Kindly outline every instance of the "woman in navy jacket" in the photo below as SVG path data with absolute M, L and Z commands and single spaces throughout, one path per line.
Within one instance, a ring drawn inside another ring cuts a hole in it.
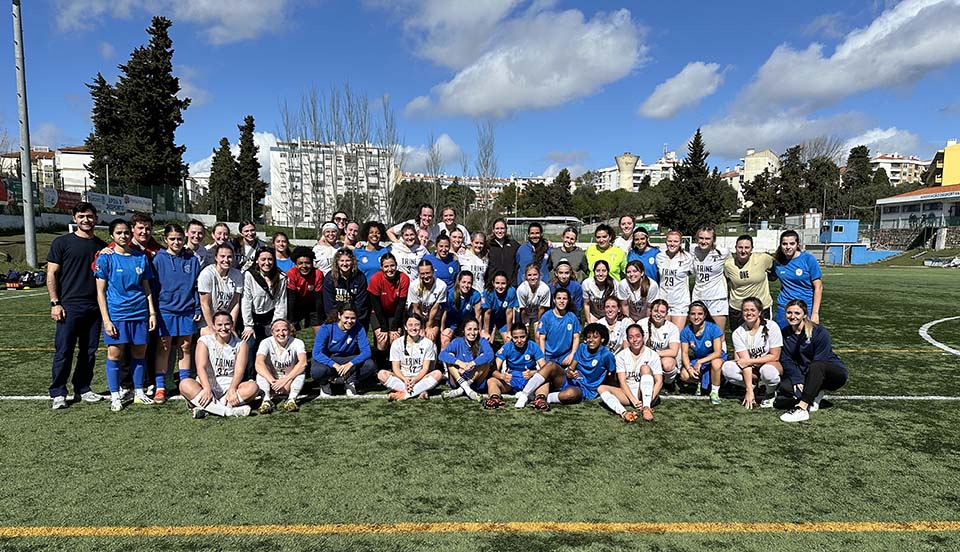
M 325 312 L 330 313 L 336 312 L 338 305 L 346 303 L 353 306 L 357 317 L 357 324 L 366 329 L 369 321 L 368 283 L 365 275 L 358 269 L 357 260 L 353 252 L 348 249 L 340 249 L 335 253 L 331 269 L 324 277 L 323 288 L 321 293 Z
M 783 369 L 784 381 L 792 382 L 794 395 L 801 399 L 795 406 L 779 418 L 786 422 L 808 421 L 810 413 L 818 410 L 825 391 L 835 391 L 844 385 L 848 378 L 847 369 L 832 349 L 829 332 L 823 327 L 812 322 L 808 317 L 808 307 L 803 300 L 795 299 L 786 303 L 785 314 L 788 324 L 783 329 L 783 342 L 780 359 Z

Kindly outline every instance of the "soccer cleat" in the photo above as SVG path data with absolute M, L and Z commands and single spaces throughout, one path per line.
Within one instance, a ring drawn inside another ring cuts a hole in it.
M 629 423 L 635 422 L 638 416 L 637 416 L 636 412 L 626 411 L 621 415 L 621 418 L 624 422 Z
M 712 392 L 709 394 L 709 398 L 711 405 L 717 405 L 721 404 L 721 400 L 717 392 Z
M 164 404 L 167 400 L 165 389 L 158 389 L 155 393 L 153 399 L 154 404 L 160 405 Z
M 152 399 L 145 394 L 141 392 L 136 394 L 134 398 L 134 404 L 145 405 L 153 405 L 154 403 L 153 399 Z
M 76 395 L 76 400 L 91 403 L 99 402 L 105 398 L 101 395 L 90 390 L 84 393 Z
M 654 418 L 653 415 L 652 409 L 649 407 L 644 407 L 642 410 L 642 417 L 645 422 L 652 422 Z
M 197 419 L 202 419 L 207 416 L 207 412 L 202 407 L 196 406 L 191 409 L 192 418 Z
M 460 388 L 456 388 L 448 391 L 446 391 L 441 394 L 442 399 L 447 400 L 457 398 L 464 395 L 464 391 Z
M 269 414 L 273 412 L 275 408 L 273 403 L 269 399 L 264 399 L 258 409 L 258 414 L 264 415 Z
M 808 410 L 810 412 L 816 412 L 819 410 L 821 401 L 824 397 L 824 392 L 820 391 L 816 396 L 812 403 L 809 405 Z
M 329 383 L 320 386 L 319 395 L 320 398 L 330 398 L 333 394 L 331 386 Z
M 250 415 L 251 411 L 251 407 L 248 405 L 241 405 L 243 406 L 234 407 L 228 411 L 228 416 L 237 417 L 245 417 Z
M 760 404 L 760 408 L 773 408 L 774 406 L 775 401 L 775 397 L 768 397 L 763 400 Z
M 534 409 L 541 412 L 549 412 L 552 408 L 549 403 L 545 395 L 538 395 L 535 399 L 531 404 Z
M 111 411 L 116 412 L 122 411 L 124 407 L 122 401 L 119 399 L 112 399 L 111 402 Z
M 298 412 L 299 408 L 295 400 L 291 399 L 286 399 L 288 400 L 283 401 L 279 406 L 283 411 L 288 412 Z
M 483 407 L 486 409 L 497 409 L 505 405 L 505 403 L 502 398 L 499 394 L 493 394 L 487 399 L 483 403 Z
M 526 405 L 529 400 L 529 396 L 525 393 L 521 392 L 516 394 L 516 402 L 514 406 L 517 409 L 523 409 Z
M 130 388 L 125 388 L 121 387 L 120 392 L 120 397 L 121 401 L 128 400 L 133 392 L 134 391 Z
M 345 385 L 345 392 L 347 397 L 354 397 L 359 395 L 354 382 L 347 382 Z
M 428 400 L 429 398 L 429 392 L 427 391 L 423 391 L 418 395 L 417 399 L 420 400 Z
M 388 394 L 388 401 L 400 401 L 404 400 L 407 396 L 406 391 L 394 391 Z
M 792 423 L 805 421 L 809 420 L 810 416 L 808 411 L 799 407 L 795 407 L 780 416 L 780 420 L 785 422 Z
M 62 396 L 52 397 L 52 409 L 55 410 L 64 409 L 68 406 L 66 401 L 66 397 Z
M 146 394 L 149 396 L 153 396 L 155 393 L 156 388 L 155 385 L 151 384 L 146 389 Z

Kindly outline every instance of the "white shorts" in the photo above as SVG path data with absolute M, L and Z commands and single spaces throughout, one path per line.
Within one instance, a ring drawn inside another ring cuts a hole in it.
M 689 304 L 674 303 L 669 303 L 668 316 L 685 316 L 688 314 Z
M 219 400 L 223 398 L 232 383 L 233 377 L 221 376 L 215 378 L 209 379 L 211 386 L 211 391 L 215 400 Z
M 728 299 L 724 298 L 723 299 L 701 300 L 706 305 L 711 316 L 728 316 L 729 312 L 729 304 Z

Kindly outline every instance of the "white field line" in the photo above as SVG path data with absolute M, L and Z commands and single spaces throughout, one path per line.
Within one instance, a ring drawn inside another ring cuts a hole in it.
M 934 326 L 940 323 L 948 321 L 960 319 L 960 316 L 954 316 L 933 321 L 923 325 L 918 332 L 921 337 L 928 342 L 938 348 L 953 355 L 960 356 L 960 351 L 950 347 L 936 340 L 929 335 L 929 330 Z
M 960 401 L 960 396 L 924 395 L 913 396 L 909 395 L 825 395 L 825 399 L 844 401 Z M 343 395 L 337 395 L 326 397 L 320 397 L 313 395 L 304 395 L 300 397 L 311 401 L 344 400 L 386 400 L 389 395 L 382 393 L 371 393 L 350 397 Z M 0 395 L 0 401 L 46 401 L 51 399 L 46 395 Z M 696 401 L 707 400 L 709 396 L 678 395 L 662 396 L 661 399 L 667 401 L 678 400 L 685 401 Z M 168 400 L 184 400 L 181 395 L 168 396 Z M 503 398 L 514 398 L 515 395 L 503 394 Z M 430 400 L 443 400 L 437 396 L 433 396 Z M 408 402 L 417 402 L 414 398 Z M 462 398 L 457 400 L 462 402 Z
M 17 292 L 16 291 L 17 295 L 5 296 L 7 295 L 0 295 L 0 301 L 16 299 L 21 298 L 26 298 L 35 297 L 48 294 L 46 290 L 36 290 L 36 292 Z

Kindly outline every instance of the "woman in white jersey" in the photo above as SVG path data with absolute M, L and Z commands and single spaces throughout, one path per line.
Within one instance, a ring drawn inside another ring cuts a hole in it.
M 407 314 L 404 324 L 405 335 L 391 344 L 389 358 L 392 370 L 379 370 L 378 375 L 379 381 L 393 391 L 388 396 L 389 400 L 404 400 L 415 397 L 422 399 L 428 398 L 428 392 L 442 380 L 443 374 L 436 361 L 437 353 L 435 344 L 422 335 L 423 319 L 419 314 Z
M 611 278 L 609 273 L 610 267 L 606 260 L 596 260 L 593 266 L 593 276 L 587 278 L 582 285 L 584 320 L 588 323 L 596 322 L 603 317 L 603 305 L 606 298 L 612 296 L 616 297 L 616 282 Z
M 625 277 L 617 283 L 617 296 L 621 303 L 621 309 L 624 316 L 636 321 L 648 316 L 648 306 L 659 294 L 659 285 L 651 279 L 646 276 L 642 262 L 638 260 L 634 260 L 627 263 L 625 271 Z
M 606 345 L 614 355 L 624 348 L 626 340 L 626 330 L 628 326 L 634 324 L 634 320 L 628 317 L 622 315 L 620 300 L 614 296 L 609 296 L 604 300 L 603 309 L 604 316 L 597 322 L 607 328 L 609 333 L 609 339 Z
M 663 375 L 663 383 L 672 384 L 679 373 L 677 359 L 680 353 L 680 347 L 679 328 L 668 319 L 669 306 L 665 300 L 657 299 L 650 304 L 650 316 L 637 322 L 643 328 L 646 339 L 646 346 L 659 354 Z
M 693 250 L 693 261 L 695 277 L 692 299 L 701 301 L 706 305 L 716 324 L 724 331 L 729 308 L 728 305 L 727 284 L 724 274 L 725 261 L 730 255 L 729 250 L 716 247 L 716 230 L 711 226 L 703 226 L 698 229 L 696 236 L 697 245 Z
M 772 408 L 783 370 L 780 360 L 780 356 L 783 340 L 781 330 L 774 320 L 765 319 L 762 301 L 754 296 L 743 300 L 741 311 L 744 323 L 733 331 L 733 338 L 736 359 L 724 362 L 722 369 L 723 376 L 734 385 L 745 387 L 745 393 L 742 403 L 747 409 L 751 409 L 755 403 L 754 386 L 757 379 L 764 385 L 766 394 L 760 408 Z
M 219 311 L 213 316 L 213 328 L 216 333 L 201 336 L 198 342 L 196 351 L 197 379 L 187 378 L 180 382 L 180 393 L 188 400 L 195 418 L 203 417 L 207 413 L 222 416 L 248 416 L 251 408 L 245 403 L 257 395 L 258 387 L 253 381 L 243 381 L 249 347 L 246 342 L 239 339 L 234 333 L 234 323 L 230 313 Z
M 474 274 L 474 287 L 478 292 L 483 293 L 487 280 L 487 267 L 488 263 L 487 256 L 486 235 L 480 231 L 472 235 L 470 243 L 464 252 L 458 254 L 458 260 L 462 270 L 467 270 Z
M 690 295 L 688 278 L 693 271 L 693 256 L 682 250 L 681 243 L 682 235 L 679 231 L 673 230 L 666 233 L 666 250 L 657 254 L 656 259 L 659 276 L 659 290 L 658 299 L 664 299 L 669 305 L 669 318 L 678 329 L 685 325 L 690 301 Z
M 321 235 L 313 249 L 315 257 L 315 267 L 320 270 L 325 274 L 329 272 L 332 266 L 335 253 L 342 247 L 342 243 L 337 240 L 341 230 L 335 222 L 327 222 L 321 228 Z
M 413 280 L 418 276 L 418 267 L 427 251 L 418 241 L 416 228 L 413 224 L 407 223 L 402 226 L 400 233 L 400 241 L 392 243 L 390 247 L 391 252 L 396 258 L 399 270 Z
M 276 319 L 271 326 L 271 336 L 261 342 L 258 349 L 255 364 L 257 385 L 263 394 L 263 400 L 258 412 L 262 414 L 268 414 L 274 411 L 274 396 L 287 396 L 286 400 L 280 403 L 278 407 L 287 412 L 294 412 L 298 410 L 297 399 L 304 385 L 307 356 L 303 341 L 292 336 L 292 325 L 284 319 Z
M 417 314 L 424 320 L 423 335 L 432 342 L 436 343 L 440 334 L 441 317 L 448 293 L 446 283 L 436 278 L 434 267 L 429 260 L 424 259 L 419 262 L 417 278 L 411 281 L 409 289 L 407 302 L 411 313 Z
M 201 335 L 209 335 L 214 333 L 213 326 L 213 318 L 215 313 L 221 311 L 229 313 L 236 324 L 240 320 L 241 300 L 244 288 L 244 278 L 242 273 L 237 269 L 233 267 L 234 259 L 233 247 L 227 243 L 222 243 L 211 250 L 214 262 L 199 273 L 197 285 L 201 309 L 201 319 L 198 324 Z
M 550 309 L 551 301 L 551 294 L 549 285 L 541 280 L 540 266 L 536 263 L 530 263 L 524 269 L 524 281 L 518 286 L 516 291 L 519 308 L 519 321 L 528 327 L 528 335 L 535 333 L 537 325 L 545 312 Z M 512 320 L 507 322 L 512 325 Z
M 632 406 L 635 411 L 641 412 L 644 421 L 653 421 L 652 404 L 662 387 L 663 375 L 659 354 L 646 346 L 644 332 L 640 325 L 632 324 L 626 329 L 628 345 L 616 355 L 616 368 L 618 385 L 601 385 L 598 389 L 602 401 L 626 422 L 632 422 L 637 418 L 636 412 L 628 412 L 623 406 Z

